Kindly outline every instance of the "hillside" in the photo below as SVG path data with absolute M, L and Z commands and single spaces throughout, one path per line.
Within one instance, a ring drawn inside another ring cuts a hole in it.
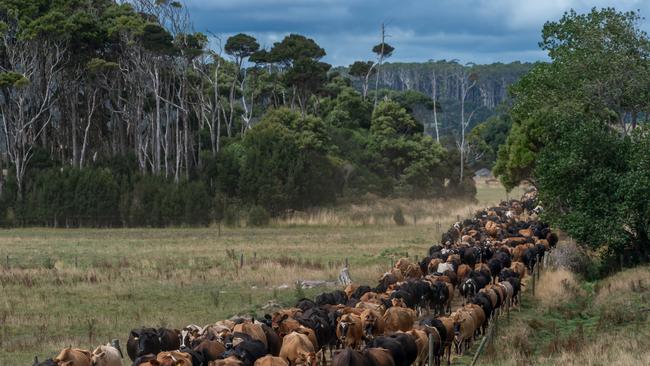
M 494 114 L 500 104 L 508 101 L 508 87 L 516 82 L 532 68 L 534 64 L 530 63 L 513 62 L 508 64 L 498 63 L 480 65 L 476 64 L 471 64 L 464 66 L 455 61 L 440 60 L 421 63 L 387 63 L 382 66 L 379 87 L 392 90 L 401 91 L 415 90 L 431 98 L 433 87 L 433 77 L 435 73 L 437 84 L 437 94 L 440 105 L 439 120 L 441 124 L 441 135 L 450 135 L 455 129 L 459 119 L 461 94 L 458 74 L 461 70 L 468 74 L 474 74 L 478 77 L 476 86 L 469 93 L 466 100 L 466 109 L 468 114 L 475 110 L 472 126 L 485 120 Z M 433 121 L 433 114 L 430 110 L 425 113 L 421 111 L 415 111 L 417 116 L 425 125 L 429 132 Z M 347 74 L 347 68 L 339 68 L 335 70 Z M 361 90 L 360 82 L 356 79 L 355 86 Z M 374 80 L 370 81 L 372 91 L 374 88 Z

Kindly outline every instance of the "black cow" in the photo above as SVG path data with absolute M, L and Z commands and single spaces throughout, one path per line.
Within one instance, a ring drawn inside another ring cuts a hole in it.
M 373 291 L 372 290 L 369 286 L 365 285 L 361 285 L 363 286 L 360 286 L 352 293 L 350 297 L 353 299 L 360 299 L 365 293 Z
M 406 356 L 407 365 L 412 365 L 415 361 L 417 357 L 418 353 L 417 345 L 415 340 L 413 336 L 407 333 L 395 333 L 388 336 L 390 338 L 397 340 L 401 344 L 402 348 L 405 352 Z
M 413 362 L 409 362 L 410 357 L 406 353 L 406 351 L 403 347 L 402 343 L 397 339 L 386 336 L 379 336 L 371 340 L 367 343 L 366 348 L 384 348 L 390 352 L 395 362 L 395 366 L 409 366 Z M 417 356 L 417 351 L 413 354 Z
M 502 269 L 503 268 L 503 264 L 501 260 L 500 259 L 495 257 L 495 258 L 490 259 L 487 264 L 490 270 L 492 276 L 495 281 L 496 281 L 497 276 Z
M 256 360 L 266 355 L 266 348 L 262 342 L 258 340 L 245 340 L 223 353 L 223 357 L 227 358 L 231 356 L 235 356 L 237 358 L 242 361 L 245 366 L 253 366 Z
M 158 332 L 155 328 L 140 328 L 131 330 L 127 343 L 127 353 L 132 361 L 135 361 L 138 357 L 149 354 L 157 354 L 162 351 L 160 338 Z

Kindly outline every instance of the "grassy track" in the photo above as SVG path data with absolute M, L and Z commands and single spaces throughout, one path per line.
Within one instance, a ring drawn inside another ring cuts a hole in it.
M 205 324 L 237 314 L 263 313 L 262 307 L 272 298 L 289 305 L 297 296 L 311 295 L 324 289 L 296 290 L 296 280 L 335 280 L 346 257 L 350 263 L 352 277 L 355 282 L 374 284 L 381 273 L 387 269 L 392 258 L 423 256 L 430 244 L 460 216 L 505 198 L 505 192 L 500 187 L 481 187 L 478 204 L 447 207 L 441 205 L 436 216 L 400 227 L 393 224 L 357 225 L 300 225 L 277 223 L 269 228 L 257 229 L 241 228 L 231 229 L 223 228 L 219 237 L 217 228 L 191 229 L 51 229 L 33 228 L 0 231 L 0 366 L 31 364 L 34 355 L 51 356 L 67 345 L 89 348 L 113 338 L 124 339 L 130 329 L 139 325 L 180 327 L 189 323 Z M 244 254 L 244 268 L 239 268 L 240 254 Z M 9 254 L 9 270 L 4 262 Z

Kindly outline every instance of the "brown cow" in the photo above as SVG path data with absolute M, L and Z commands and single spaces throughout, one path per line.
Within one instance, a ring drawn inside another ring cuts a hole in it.
M 439 264 L 443 263 L 442 259 L 436 258 L 432 258 L 427 267 L 428 269 L 428 273 L 435 273 L 437 270 Z
M 411 265 L 411 263 L 409 259 L 407 258 L 400 258 L 395 264 L 394 268 L 395 268 L 399 269 L 403 276 L 404 275 L 405 275 L 409 265 Z
M 345 347 L 355 349 L 360 348 L 363 337 L 363 330 L 361 318 L 354 314 L 344 314 L 337 321 L 336 333 L 337 337 Z
M 296 332 L 292 332 L 284 337 L 282 347 L 280 353 L 280 357 L 286 359 L 290 365 L 306 365 L 311 366 L 318 365 L 318 361 L 323 351 L 316 353 L 315 349 L 307 336 Z
M 385 332 L 406 331 L 411 330 L 416 319 L 416 315 L 414 310 L 412 309 L 400 307 L 392 307 L 387 309 L 382 318 L 384 325 Z
M 491 238 L 496 238 L 498 234 L 498 225 L 494 221 L 488 220 L 485 224 L 484 229 L 485 227 L 485 231 Z
M 284 358 L 271 356 L 272 355 L 268 355 L 266 356 L 261 358 L 255 361 L 254 366 L 289 366 L 289 364 Z
M 422 277 L 423 275 L 422 271 L 419 265 L 415 264 L 411 263 L 413 264 L 409 264 L 403 276 L 407 279 L 418 279 Z
M 350 296 L 358 289 L 359 285 L 353 284 L 348 284 L 344 290 L 348 299 L 352 297 Z
M 447 316 L 449 317 L 439 317 L 437 318 L 443 325 L 445 329 L 446 337 L 442 342 L 442 346 L 443 350 L 442 355 L 444 359 L 445 351 L 447 354 L 448 365 L 450 362 L 452 345 L 454 341 L 455 337 L 455 333 L 454 331 L 455 327 L 455 323 L 453 317 Z
M 53 360 L 60 366 L 91 366 L 91 352 L 87 350 L 79 349 L 74 349 L 69 347 L 62 350 Z
M 362 330 L 364 339 L 371 340 L 375 337 L 384 334 L 384 326 L 383 322 L 382 313 L 376 310 L 366 309 L 360 316 L 361 320 Z
M 484 335 L 488 324 L 487 322 L 486 315 L 483 309 L 479 305 L 473 304 L 466 304 L 463 308 L 463 310 L 468 311 L 472 317 L 474 321 L 476 327 L 476 331 L 475 335 L 479 335 L 481 332 L 481 330 Z
M 260 325 L 248 322 L 244 322 L 234 326 L 233 331 L 242 333 L 247 334 L 254 340 L 258 340 L 263 343 L 266 349 L 268 349 L 268 344 L 266 336 L 264 331 Z
M 364 349 L 364 353 L 371 362 L 373 366 L 395 366 L 395 363 L 391 353 L 387 350 L 383 348 L 369 348 L 365 350 Z
M 317 339 L 316 335 L 314 330 L 309 328 L 302 325 L 296 320 L 292 318 L 285 315 L 277 325 L 276 331 L 281 338 L 288 334 L 295 332 L 305 335 L 310 341 L 314 349 L 320 349 Z
M 427 332 L 423 330 L 419 329 L 414 329 L 408 332 L 414 339 L 417 346 L 418 351 L 418 355 L 415 364 L 417 366 L 426 366 L 428 358 L 429 349 L 429 345 Z
M 224 345 L 220 342 L 215 340 L 214 341 L 208 340 L 204 340 L 195 347 L 194 346 L 193 350 L 203 355 L 206 359 L 206 361 L 212 361 L 216 360 L 224 353 L 226 349 Z
M 473 339 L 476 330 L 476 326 L 473 318 L 469 312 L 461 309 L 451 314 L 451 316 L 454 320 L 455 337 L 456 349 L 458 355 L 462 355 L 466 347 L 468 347 Z
M 519 261 L 513 261 L 511 264 L 510 269 L 511 269 L 516 273 L 518 274 L 520 279 L 524 278 L 526 274 L 526 267 L 524 263 Z
M 471 273 L 472 269 L 469 265 L 465 264 L 461 264 L 457 270 L 457 273 L 458 283 L 462 283 L 468 276 Z
M 177 351 L 173 351 L 169 352 L 162 352 L 157 355 L 156 359 L 160 366 L 192 366 L 192 359 L 190 355 L 186 353 Z

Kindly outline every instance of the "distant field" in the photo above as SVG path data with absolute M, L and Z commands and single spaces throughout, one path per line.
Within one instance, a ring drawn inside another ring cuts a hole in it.
M 124 340 L 130 329 L 142 325 L 181 327 L 190 323 L 204 324 L 237 314 L 264 313 L 263 307 L 271 298 L 288 305 L 298 296 L 315 294 L 323 289 L 297 290 L 295 284 L 299 280 L 320 280 L 335 281 L 347 257 L 354 282 L 374 284 L 393 259 L 403 256 L 420 257 L 459 216 L 464 217 L 475 210 L 506 198 L 502 187 L 480 185 L 476 204 L 446 203 L 419 201 L 415 205 L 405 201 L 349 208 L 357 213 L 351 215 L 341 210 L 332 209 L 285 222 L 277 222 L 269 228 L 221 228 L 221 235 L 216 227 L 200 229 L 45 229 L 33 228 L 0 231 L 0 366 L 31 364 L 34 355 L 51 356 L 67 344 L 89 348 L 113 338 Z M 402 205 L 408 224 L 400 227 L 393 224 L 390 213 L 396 204 Z M 368 220 L 346 222 L 342 217 L 360 218 L 365 214 Z M 245 266 L 239 268 L 242 253 Z M 514 192 L 510 197 L 518 197 L 521 192 Z

